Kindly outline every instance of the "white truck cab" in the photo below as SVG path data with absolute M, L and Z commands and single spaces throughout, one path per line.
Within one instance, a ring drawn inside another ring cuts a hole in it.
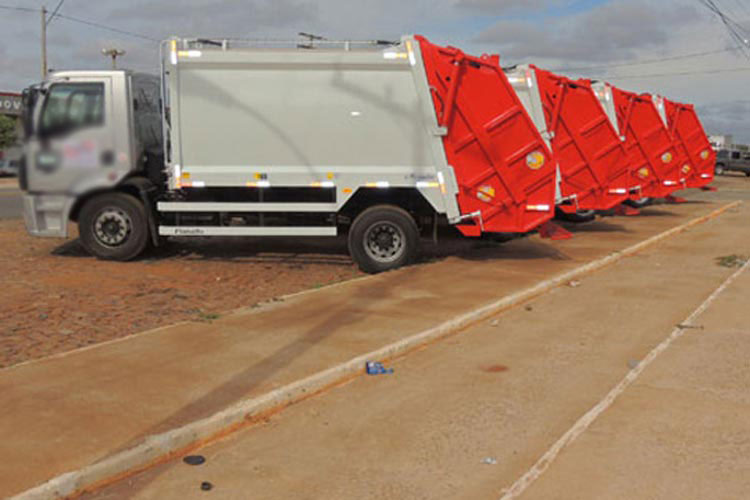
M 25 155 L 25 165 L 21 173 L 21 187 L 25 190 L 24 211 L 27 228 L 32 235 L 67 237 L 69 220 L 76 220 L 82 202 L 92 193 L 111 189 L 136 173 L 148 177 L 145 171 L 148 155 L 161 155 L 162 136 L 159 112 L 159 83 L 157 77 L 126 71 L 73 71 L 53 73 L 45 83 L 25 90 L 27 105 Z

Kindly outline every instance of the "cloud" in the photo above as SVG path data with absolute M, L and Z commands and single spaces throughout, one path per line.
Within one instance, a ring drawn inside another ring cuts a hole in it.
M 727 102 L 698 106 L 697 111 L 707 133 L 710 134 L 728 134 L 733 135 L 735 143 L 741 143 L 750 144 L 750 122 L 747 118 L 750 114 L 750 100 L 738 100 Z
M 259 38 L 258 33 L 262 33 L 318 21 L 318 8 L 316 3 L 302 0 L 224 0 L 209 2 L 202 0 L 185 0 L 178 3 L 168 2 L 141 1 L 135 4 L 117 8 L 111 11 L 107 18 L 109 23 L 135 23 L 157 38 L 165 38 L 169 35 L 179 34 L 188 35 Z
M 571 1 L 563 0 L 458 0 L 455 4 L 455 8 L 468 10 L 493 15 L 500 15 L 516 13 L 538 12 L 553 7 L 558 7 Z
M 694 9 L 695 0 L 456 0 L 178 0 L 131 0 L 123 1 L 79 0 L 64 2 L 62 14 L 159 39 L 175 36 L 271 38 L 293 39 L 300 30 L 333 38 L 396 39 L 404 33 L 422 33 L 438 44 L 459 46 L 468 53 L 499 52 L 505 62 L 533 62 L 548 68 L 599 66 L 714 50 L 726 47 L 729 39 L 723 24 L 706 9 Z M 723 100 L 729 103 L 699 107 L 709 129 L 731 133 L 750 142 L 747 126 L 746 75 L 737 73 L 651 78 L 634 78 L 643 75 L 730 68 L 747 63 L 734 52 L 699 58 L 683 59 L 657 64 L 575 72 L 581 75 L 604 78 L 631 90 L 657 92 L 684 102 L 703 104 Z M 110 62 L 101 55 L 101 48 L 114 46 L 128 51 L 117 63 L 121 66 L 155 73 L 159 64 L 157 43 L 60 18 L 49 25 L 49 66 L 58 69 L 88 69 L 107 68 Z M 39 13 L 3 11 L 4 26 L 0 36 L 0 90 L 17 91 L 40 78 Z M 19 0 L 15 3 L 33 8 L 56 3 L 45 0 Z
M 640 50 L 664 47 L 673 32 L 696 19 L 696 10 L 690 6 L 676 7 L 671 3 L 657 5 L 642 1 L 616 0 L 582 13 L 543 21 L 500 21 L 484 31 L 475 39 L 478 43 L 495 46 L 505 56 L 518 59 L 545 58 L 565 59 L 571 61 L 583 61 L 598 62 L 627 59 L 635 56 Z

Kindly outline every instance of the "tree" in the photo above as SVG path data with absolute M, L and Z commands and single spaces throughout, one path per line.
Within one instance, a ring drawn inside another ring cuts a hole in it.
M 16 120 L 5 115 L 0 115 L 0 150 L 3 150 L 17 143 L 17 135 Z

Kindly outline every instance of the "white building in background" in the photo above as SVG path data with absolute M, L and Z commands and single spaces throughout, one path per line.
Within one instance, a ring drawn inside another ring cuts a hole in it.
M 708 138 L 714 150 L 729 148 L 733 143 L 733 135 L 709 135 Z

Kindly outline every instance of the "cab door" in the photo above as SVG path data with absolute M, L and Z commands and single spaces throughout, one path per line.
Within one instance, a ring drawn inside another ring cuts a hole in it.
M 61 193 L 75 194 L 85 191 L 87 187 L 101 182 L 102 177 L 106 178 L 118 166 L 115 151 L 116 140 L 113 118 L 113 100 L 112 77 L 67 78 L 52 82 L 46 86 L 43 99 L 39 104 L 35 119 L 35 134 L 27 145 L 28 187 L 30 192 Z

